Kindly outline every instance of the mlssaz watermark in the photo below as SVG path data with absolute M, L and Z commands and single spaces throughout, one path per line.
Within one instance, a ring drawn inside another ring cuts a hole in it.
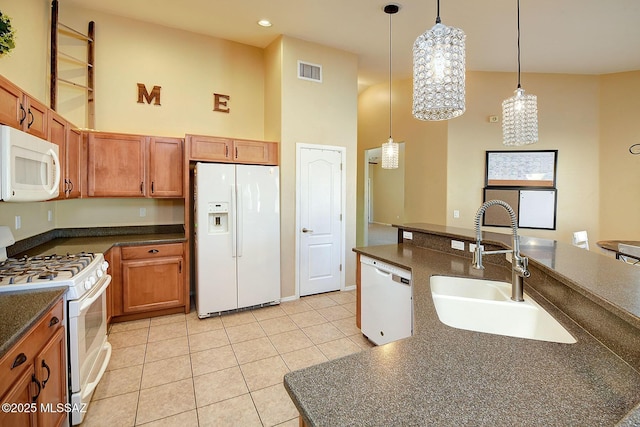
M 3 413 L 34 413 L 38 412 L 45 413 L 58 413 L 65 412 L 63 413 L 78 412 L 85 413 L 89 404 L 85 403 L 76 404 L 66 403 L 10 403 L 4 403 L 1 405 Z

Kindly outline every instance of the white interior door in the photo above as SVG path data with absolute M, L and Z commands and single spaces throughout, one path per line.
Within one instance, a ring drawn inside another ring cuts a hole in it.
M 301 147 L 299 153 L 299 221 L 298 225 L 299 241 L 299 278 L 300 296 L 308 295 L 337 290 L 341 288 L 342 230 L 342 172 L 341 168 L 342 151 L 333 149 Z

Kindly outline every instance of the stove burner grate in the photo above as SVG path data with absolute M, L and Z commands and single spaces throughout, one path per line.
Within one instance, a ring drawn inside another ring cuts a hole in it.
M 0 263 L 0 284 L 14 284 L 20 282 L 31 283 L 37 281 L 53 281 L 61 275 L 65 275 L 72 278 L 89 265 L 96 256 L 92 253 L 88 253 L 82 252 L 77 254 L 72 254 L 60 255 L 56 254 L 30 257 L 26 256 L 19 258 L 10 258 Z

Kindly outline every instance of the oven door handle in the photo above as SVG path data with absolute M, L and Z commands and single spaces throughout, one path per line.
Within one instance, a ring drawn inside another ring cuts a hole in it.
M 84 401 L 91 395 L 101 379 L 109 363 L 112 351 L 112 347 L 109 342 L 105 342 L 104 349 L 105 347 L 107 353 L 103 360 L 103 363 L 94 380 L 86 384 L 86 387 L 83 387 L 82 392 L 82 401 Z
M 101 297 L 104 292 L 111 281 L 111 275 L 105 275 L 106 279 L 104 284 L 100 286 L 92 296 L 86 300 L 82 302 L 82 303 L 79 309 L 79 313 L 81 313 L 88 309 L 97 299 Z

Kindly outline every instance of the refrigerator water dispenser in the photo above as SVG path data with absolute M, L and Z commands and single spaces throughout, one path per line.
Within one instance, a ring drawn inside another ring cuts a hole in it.
M 213 202 L 208 204 L 208 234 L 227 233 L 228 231 L 228 222 L 229 206 L 228 202 Z

